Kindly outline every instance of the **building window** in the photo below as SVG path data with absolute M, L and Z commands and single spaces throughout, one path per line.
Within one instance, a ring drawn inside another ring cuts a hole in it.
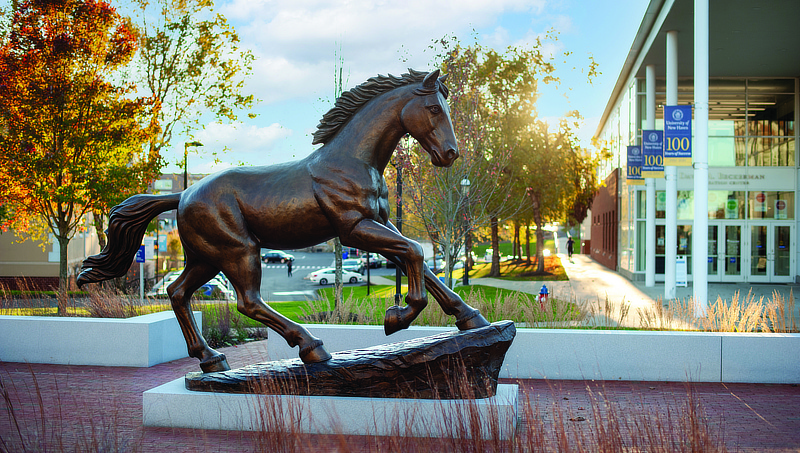
M 748 195 L 748 210 L 750 219 L 761 219 L 790 220 L 794 219 L 794 192 L 788 191 L 751 191 Z
M 708 192 L 708 219 L 745 219 L 745 191 L 740 191 L 712 190 Z
M 795 96 L 794 79 L 710 79 L 709 84 L 709 132 L 708 153 L 709 165 L 713 167 L 756 166 L 796 166 L 795 117 Z M 656 85 L 656 127 L 663 130 L 663 107 L 666 103 L 666 79 L 658 79 Z M 693 103 L 693 82 L 691 78 L 678 80 L 678 104 L 685 105 Z M 644 93 L 640 93 L 637 102 L 639 109 L 644 110 Z M 640 114 L 640 124 L 644 124 L 645 114 Z M 644 80 L 638 86 L 643 90 Z

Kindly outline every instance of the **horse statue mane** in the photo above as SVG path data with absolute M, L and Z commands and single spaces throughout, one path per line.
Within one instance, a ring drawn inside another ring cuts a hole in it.
M 372 77 L 365 82 L 345 92 L 336 100 L 335 105 L 323 117 L 317 127 L 317 131 L 313 135 L 313 144 L 325 144 L 333 138 L 338 132 L 361 107 L 375 97 L 399 87 L 422 82 L 428 72 L 414 70 L 409 67 L 408 72 L 398 77 L 389 74 L 388 76 L 380 75 Z M 438 89 L 447 99 L 449 91 L 443 82 L 445 78 L 443 77 L 437 83 Z M 431 91 L 420 88 L 414 92 L 420 95 L 432 94 Z

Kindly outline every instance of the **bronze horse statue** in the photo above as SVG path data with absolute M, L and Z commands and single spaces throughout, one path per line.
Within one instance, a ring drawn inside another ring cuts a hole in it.
M 414 137 L 429 155 L 434 166 L 449 167 L 459 155 L 446 99 L 448 91 L 438 70 L 428 73 L 411 70 L 400 77 L 378 76 L 343 94 L 323 117 L 314 136 L 313 144 L 324 144 L 307 157 L 295 162 L 263 167 L 234 167 L 209 176 L 178 194 L 133 196 L 112 209 L 108 229 L 108 243 L 100 254 L 86 258 L 76 282 L 81 285 L 125 275 L 151 219 L 162 212 L 176 208 L 178 227 L 186 258 L 185 271 L 167 288 L 171 303 L 187 343 L 189 355 L 199 359 L 203 372 L 230 370 L 224 355 L 209 347 L 191 315 L 191 295 L 221 270 L 236 289 L 238 311 L 278 332 L 291 347 L 300 346 L 299 356 L 305 364 L 325 361 L 331 358 L 321 341 L 310 334 L 307 329 L 276 312 L 263 301 L 260 292 L 261 278 L 260 249 L 293 249 L 311 246 L 338 236 L 344 245 L 380 254 L 396 263 L 409 279 L 405 307 L 393 306 L 388 309 L 384 321 L 386 335 L 408 327 L 427 304 L 427 288 L 448 315 L 455 316 L 460 331 L 490 325 L 483 316 L 438 280 L 424 263 L 421 245 L 401 235 L 389 221 L 388 188 L 382 175 L 400 139 L 407 133 Z

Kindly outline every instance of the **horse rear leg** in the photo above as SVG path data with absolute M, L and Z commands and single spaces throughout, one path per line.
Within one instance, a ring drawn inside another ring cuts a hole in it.
M 325 348 L 322 341 L 313 336 L 305 328 L 282 315 L 267 305 L 263 300 L 260 293 L 261 277 L 261 265 L 258 247 L 254 246 L 249 253 L 230 253 L 227 258 L 224 271 L 235 288 L 237 295 L 237 308 L 242 314 L 262 323 L 276 332 L 286 340 L 290 347 L 300 346 L 299 356 L 304 363 L 313 363 L 327 361 L 332 357 Z
M 172 303 L 172 307 L 180 326 L 187 344 L 189 356 L 199 359 L 201 368 L 204 373 L 230 370 L 225 355 L 209 347 L 195 321 L 191 306 L 191 297 L 195 291 L 217 274 L 219 270 L 207 264 L 191 259 L 190 255 L 187 255 L 186 267 L 177 280 L 168 287 L 167 291 Z

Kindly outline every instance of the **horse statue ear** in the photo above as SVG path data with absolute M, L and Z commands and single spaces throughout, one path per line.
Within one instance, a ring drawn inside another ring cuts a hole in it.
M 427 74 L 422 83 L 423 88 L 429 90 L 436 90 L 436 83 L 440 73 L 439 69 L 434 71 Z
M 442 83 L 446 82 L 447 79 L 449 74 L 445 74 L 438 78 L 438 79 L 440 83 Z

